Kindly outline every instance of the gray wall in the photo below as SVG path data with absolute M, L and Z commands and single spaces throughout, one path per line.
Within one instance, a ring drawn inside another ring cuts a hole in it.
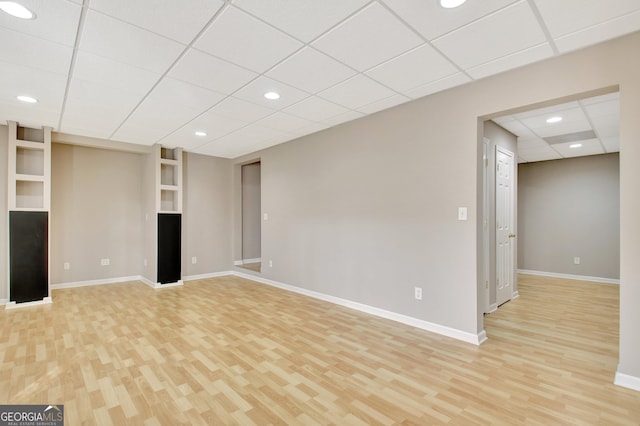
M 640 57 L 634 53 L 640 48 L 640 33 L 628 36 L 451 89 L 251 155 L 262 159 L 262 210 L 270 216 L 262 225 L 262 259 L 273 259 L 273 268 L 262 268 L 266 278 L 385 309 L 475 335 L 483 332 L 482 269 L 482 221 L 477 208 L 482 205 L 482 121 L 494 117 L 621 89 L 621 243 L 621 299 L 620 372 L 640 378 L 640 234 L 640 191 L 636 191 L 640 176 L 640 143 Z M 469 207 L 469 221 L 456 220 L 459 206 Z M 423 301 L 413 300 L 413 286 L 423 286 Z M 249 156 L 236 159 L 236 165 L 250 160 Z
M 241 169 L 242 201 L 241 207 L 242 211 L 242 260 L 258 259 L 261 258 L 261 224 L 262 220 L 261 207 L 261 166 L 259 162 L 250 164 L 243 165 Z
M 50 236 L 51 252 L 51 284 L 141 275 L 142 217 L 142 156 L 138 154 L 113 151 L 54 143 L 52 147 L 51 226 Z M 110 258 L 110 266 L 100 266 L 101 258 Z M 67 270 L 62 269 L 64 262 L 69 262 L 71 268 Z
M 619 249 L 620 241 L 619 154 L 609 154 L 550 161 L 519 164 L 520 179 L 518 188 L 519 234 L 518 268 L 520 269 L 618 279 L 619 275 L 620 256 Z M 573 260 L 576 256 L 581 258 L 581 264 L 575 265 Z
M 518 177 L 517 158 L 517 137 L 492 121 L 484 121 L 483 137 L 489 139 L 488 150 L 488 163 L 486 166 L 488 170 L 488 191 L 489 213 L 487 229 L 489 233 L 489 304 L 493 306 L 496 302 L 496 236 L 495 217 L 496 213 L 495 209 L 496 203 L 495 184 L 496 172 L 496 147 L 502 147 L 514 154 L 514 188 L 517 188 Z M 517 292 L 517 276 L 514 270 L 513 285 L 513 290 Z M 518 234 L 518 213 L 516 209 L 515 216 L 515 233 Z M 514 205 L 517 204 L 518 194 L 514 190 Z M 517 248 L 516 246 L 515 255 L 517 260 Z
M 231 270 L 232 261 L 231 241 L 232 229 L 232 199 L 231 195 L 232 183 L 232 164 L 230 160 L 189 153 L 183 153 L 183 226 L 182 233 L 183 251 L 182 273 L 183 277 Z M 197 258 L 196 265 L 191 262 L 192 256 Z

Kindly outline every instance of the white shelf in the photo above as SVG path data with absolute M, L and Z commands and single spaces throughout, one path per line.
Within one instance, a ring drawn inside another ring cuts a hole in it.
M 179 187 L 176 185 L 161 185 L 160 187 L 161 191 L 179 191 Z
M 16 139 L 16 146 L 19 147 L 28 149 L 39 150 L 44 150 L 46 145 L 42 142 L 38 142 L 23 140 Z
M 45 180 L 44 176 L 40 175 L 22 174 L 16 174 L 15 176 L 15 180 L 18 181 L 40 182 L 44 182 Z
M 179 164 L 178 160 L 162 158 L 160 160 L 161 165 L 162 164 L 174 166 L 178 166 Z
M 156 144 L 154 152 L 156 160 L 156 211 L 159 213 L 182 213 L 182 148 L 168 149 Z

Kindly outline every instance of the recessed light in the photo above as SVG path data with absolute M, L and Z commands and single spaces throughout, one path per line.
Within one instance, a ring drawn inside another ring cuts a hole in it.
M 577 143 L 569 145 L 569 148 L 578 148 L 582 147 L 582 144 L 580 143 Z
M 197 131 L 196 130 L 195 135 L 201 137 L 207 136 L 207 133 L 203 131 Z
M 10 15 L 18 18 L 27 20 L 36 18 L 36 14 L 20 4 L 12 1 L 0 1 L 0 9 Z
M 440 0 L 440 5 L 444 8 L 450 9 L 451 8 L 455 8 L 460 6 L 466 2 L 466 0 Z
M 277 92 L 271 91 L 270 92 L 266 92 L 264 95 L 265 98 L 269 100 L 276 100 L 280 98 L 280 96 Z
M 19 95 L 18 97 L 17 95 L 17 99 L 23 102 L 30 103 L 37 103 L 38 101 L 38 100 L 30 96 L 23 95 Z
M 547 119 L 546 122 L 550 124 L 559 122 L 563 120 L 564 119 L 560 116 L 555 116 Z

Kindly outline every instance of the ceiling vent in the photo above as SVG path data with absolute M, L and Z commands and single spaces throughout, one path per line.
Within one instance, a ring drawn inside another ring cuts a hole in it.
M 585 131 L 572 133 L 561 135 L 554 136 L 543 138 L 547 143 L 551 145 L 576 142 L 593 139 L 596 139 L 597 137 L 593 130 L 588 130 L 590 131 Z

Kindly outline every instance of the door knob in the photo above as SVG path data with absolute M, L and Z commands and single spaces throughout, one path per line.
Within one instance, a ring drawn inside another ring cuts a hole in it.
M 508 238 L 515 238 L 516 236 L 517 235 L 513 233 L 509 233 L 508 236 Z

